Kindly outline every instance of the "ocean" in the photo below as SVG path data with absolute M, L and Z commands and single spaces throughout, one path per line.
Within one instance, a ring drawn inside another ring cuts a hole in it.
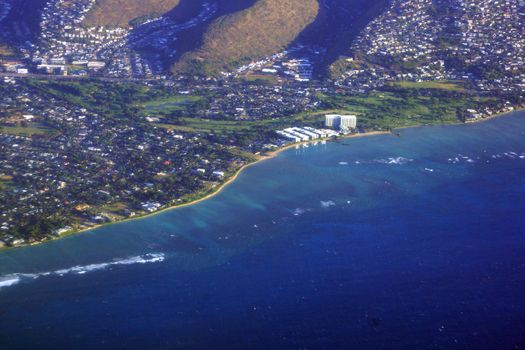
M 2 22 L 9 14 L 11 10 L 12 5 L 10 0 L 0 0 L 0 22 Z
M 41 245 L 0 252 L 0 349 L 477 349 L 525 349 L 525 112 L 517 113 L 478 124 L 402 129 L 399 136 L 381 135 L 291 149 L 245 170 L 231 186 L 207 201 L 143 219 L 108 226 Z

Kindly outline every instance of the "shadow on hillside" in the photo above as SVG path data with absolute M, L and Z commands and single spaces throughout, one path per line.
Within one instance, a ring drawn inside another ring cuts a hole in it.
M 178 54 L 174 57 L 177 61 L 184 53 L 198 49 L 202 45 L 205 33 L 206 33 L 209 27 L 217 18 L 244 10 L 252 6 L 257 0 L 217 0 L 218 9 L 214 16 L 208 21 L 187 31 L 182 32 L 177 43 L 177 50 Z M 179 7 L 183 5 L 183 3 L 194 3 L 196 0 L 182 0 Z M 177 15 L 176 13 L 171 15 Z
M 136 31 L 145 31 L 150 38 L 149 44 L 142 47 L 136 49 L 145 59 L 150 60 L 154 54 L 156 59 L 160 59 L 162 67 L 158 66 L 159 70 L 166 71 L 186 53 L 200 48 L 203 42 L 204 36 L 209 27 L 217 18 L 230 14 L 241 11 L 253 5 L 258 0 L 181 0 L 177 7 L 165 14 L 168 17 L 175 23 L 180 24 L 186 24 L 196 20 L 198 24 L 179 31 L 174 35 L 168 31 L 149 29 L 147 25 L 137 28 Z M 152 43 L 160 38 L 165 39 L 164 50 L 159 51 L 158 47 L 153 47 Z M 206 13 L 208 4 L 214 11 L 208 16 L 204 16 L 205 20 L 200 21 L 199 17 Z
M 294 42 L 290 46 L 300 43 L 321 47 L 325 47 L 327 51 L 316 64 L 315 69 L 315 74 L 322 77 L 327 76 L 330 65 L 343 55 L 347 54 L 352 43 L 358 35 L 367 25 L 372 20 L 381 14 L 385 9 L 389 0 L 379 0 L 375 1 L 365 0 L 319 0 L 320 6 L 320 13 L 314 22 L 304 30 Z

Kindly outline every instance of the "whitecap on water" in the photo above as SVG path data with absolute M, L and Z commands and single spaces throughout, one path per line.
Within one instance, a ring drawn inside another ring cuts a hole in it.
M 165 255 L 161 253 L 151 253 L 145 255 L 115 260 L 105 263 L 101 263 L 85 265 L 79 265 L 69 268 L 32 274 L 16 273 L 0 277 L 0 289 L 12 286 L 26 280 L 34 280 L 42 277 L 53 276 L 62 277 L 71 274 L 83 275 L 91 272 L 105 270 L 113 266 L 124 265 L 158 263 L 165 260 Z
M 487 155 L 491 159 L 495 160 L 504 159 L 525 159 L 525 153 L 519 153 L 514 151 L 510 151 L 508 152 L 493 154 L 489 156 Z M 462 158 L 455 158 L 455 160 L 451 162 L 454 163 L 459 163 L 461 159 L 461 161 L 465 161 L 469 163 L 473 163 L 477 162 L 473 159 L 468 157 L 462 156 L 460 157 Z M 478 157 L 476 159 L 480 160 L 482 158 Z M 451 159 L 449 159 L 450 163 Z
M 376 163 L 394 165 L 404 165 L 412 162 L 415 160 L 403 157 L 391 157 L 387 159 L 380 159 L 375 161 Z
M 329 200 L 330 201 L 322 201 L 320 202 L 321 206 L 321 207 L 325 208 L 329 208 L 336 205 L 337 204 L 333 201 Z
M 4 279 L 0 279 L 0 289 L 7 287 L 9 287 L 17 284 L 21 281 L 20 277 L 16 276 L 8 275 L 9 276 L 5 276 Z
M 311 209 L 297 208 L 298 209 L 294 209 L 292 213 L 293 213 L 293 216 L 300 216 L 310 211 L 312 211 Z
M 293 211 L 293 215 L 295 216 L 299 216 L 305 213 L 306 213 L 306 209 L 301 208 L 297 208 Z
M 449 157 L 448 162 L 454 164 L 465 163 L 463 162 L 470 163 L 475 163 L 476 161 L 472 158 L 468 156 L 466 156 L 462 154 L 459 154 L 453 158 L 450 158 Z M 479 159 L 481 158 L 476 158 Z

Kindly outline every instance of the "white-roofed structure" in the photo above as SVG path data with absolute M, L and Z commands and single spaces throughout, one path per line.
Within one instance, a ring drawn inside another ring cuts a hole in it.
M 340 116 L 340 129 L 344 131 L 352 130 L 357 128 L 357 117 L 354 115 L 344 115 Z

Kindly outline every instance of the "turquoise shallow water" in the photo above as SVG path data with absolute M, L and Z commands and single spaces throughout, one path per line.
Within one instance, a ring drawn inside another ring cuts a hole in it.
M 265 349 L 271 348 L 440 349 L 525 348 L 525 162 L 525 113 L 521 113 L 474 125 L 403 129 L 400 136 L 376 136 L 291 150 L 247 170 L 223 192 L 208 201 L 141 220 L 114 225 L 39 246 L 0 252 L 0 348 L 12 349 L 49 348 L 97 348 L 120 349 L 136 348 Z

